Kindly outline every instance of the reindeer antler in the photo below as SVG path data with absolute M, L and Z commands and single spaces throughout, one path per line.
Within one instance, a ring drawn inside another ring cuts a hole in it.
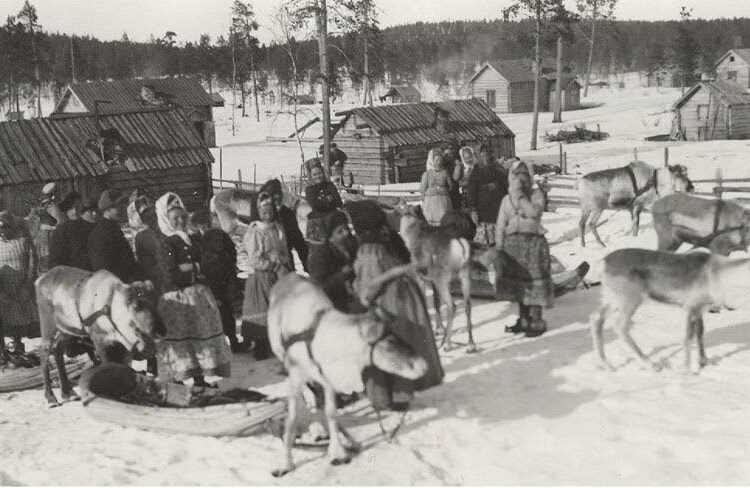
M 396 266 L 384 272 L 365 286 L 360 293 L 360 299 L 364 305 L 369 307 L 382 293 L 388 283 L 402 276 L 412 273 L 417 268 L 412 264 L 405 265 Z

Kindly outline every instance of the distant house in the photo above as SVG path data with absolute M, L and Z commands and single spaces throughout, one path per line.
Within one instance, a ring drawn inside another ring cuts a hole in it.
M 718 79 L 729 81 L 737 84 L 744 89 L 750 88 L 750 49 L 732 49 L 720 57 L 715 64 L 715 69 Z
M 466 90 L 470 98 L 477 98 L 485 101 L 491 108 L 500 113 L 533 112 L 534 88 L 534 64 L 532 60 L 526 59 L 512 59 L 485 63 L 475 75 L 468 81 Z M 556 80 L 556 59 L 543 59 L 540 88 L 540 110 L 547 111 L 551 108 L 549 93 L 554 93 Z M 575 75 L 569 67 L 565 66 L 563 70 L 563 106 L 565 110 L 577 109 L 580 104 L 580 85 L 575 79 Z
M 27 215 L 45 183 L 56 182 L 63 192 L 76 188 L 84 197 L 97 197 L 100 191 L 111 187 L 127 193 L 139 187 L 155 198 L 167 191 L 177 192 L 189 208 L 205 205 L 212 195 L 211 168 L 213 157 L 194 127 L 181 110 L 157 109 L 152 111 L 101 115 L 77 114 L 59 115 L 53 118 L 41 118 L 0 123 L 0 207 L 19 215 Z
M 23 120 L 24 118 L 24 111 L 14 111 L 10 110 L 5 113 L 6 120 L 10 121 L 19 120 Z
M 723 79 L 712 81 L 701 81 L 684 94 L 673 106 L 673 120 L 670 138 L 674 140 L 687 140 L 694 141 L 724 139 L 745 139 L 750 138 L 750 95 L 746 90 L 734 83 Z
M 349 156 L 344 171 L 351 172 L 356 183 L 369 184 L 381 184 L 419 181 L 426 167 L 426 160 L 429 150 L 449 141 L 478 148 L 482 144 L 489 146 L 497 157 L 507 158 L 515 155 L 515 135 L 486 103 L 480 100 L 456 100 L 443 102 L 388 105 L 372 107 L 361 107 L 335 114 L 343 117 L 332 140 Z
M 214 92 L 210 94 L 212 101 L 212 106 L 215 107 L 224 107 L 225 103 L 225 101 L 223 97 L 219 94 Z
M 683 86 L 682 73 L 680 69 L 672 64 L 651 69 L 646 74 L 646 87 L 663 87 L 667 88 Z M 684 80 L 684 86 L 691 86 L 701 79 L 701 73 L 698 71 L 692 73 L 687 73 Z
M 421 94 L 414 86 L 393 86 L 383 96 L 379 97 L 381 102 L 387 102 L 395 104 L 402 103 L 417 103 L 421 102 Z
M 166 107 L 181 109 L 209 147 L 215 147 L 215 130 L 212 112 L 213 100 L 195 78 L 162 78 L 160 79 L 133 79 L 71 84 L 66 90 L 51 115 L 52 117 L 64 114 L 98 113 L 103 114 L 127 113 L 162 109 Z

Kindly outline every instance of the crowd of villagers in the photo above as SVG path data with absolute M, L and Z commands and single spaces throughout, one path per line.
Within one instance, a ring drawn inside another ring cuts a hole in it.
M 178 194 L 168 192 L 154 200 L 138 191 L 129 196 L 107 189 L 96 199 L 84 199 L 74 190 L 57 199 L 55 184 L 45 186 L 36 215 L 37 228 L 33 240 L 26 221 L 6 211 L 0 212 L 0 324 L 3 336 L 12 339 L 11 345 L 0 351 L 0 362 L 26 360 L 22 337 L 37 337 L 39 330 L 33 283 L 38 275 L 60 264 L 91 271 L 108 270 L 125 282 L 150 279 L 158 293 L 157 313 L 167 335 L 157 343 L 156 356 L 148 359 L 148 372 L 165 381 L 207 386 L 205 377 L 229 377 L 231 353 L 249 348 L 257 360 L 271 357 L 266 318 L 271 288 L 282 275 L 295 271 L 293 250 L 313 282 L 322 288 L 337 309 L 350 313 L 365 311 L 357 296 L 364 285 L 387 269 L 410 262 L 409 251 L 376 203 L 366 201 L 343 212 L 341 195 L 321 164 L 316 159 L 307 167 L 309 183 L 304 192 L 311 209 L 305 236 L 292 209 L 285 205 L 281 183 L 274 178 L 261 187 L 257 202 L 259 220 L 248 225 L 241 242 L 247 255 L 248 275 L 243 286 L 238 280 L 237 248 L 231 237 L 214 225 L 207 209 L 188 212 Z M 505 167 L 482 145 L 477 158 L 473 148 L 448 144 L 430 151 L 421 183 L 424 216 L 431 225 L 464 225 L 477 243 L 499 248 L 499 298 L 519 303 L 519 320 L 505 331 L 535 336 L 546 331 L 541 309 L 552 305 L 549 250 L 540 221 L 545 197 L 534 184 L 528 166 L 517 159 Z M 412 276 L 403 276 L 390 283 L 378 299 L 380 307 L 391 316 L 390 329 L 431 364 L 428 374 L 417 382 L 400 379 L 369 367 L 363 374 L 365 393 L 376 408 L 405 408 L 415 392 L 441 383 L 443 375 L 422 287 Z M 238 338 L 233 304 L 242 301 L 242 343 Z M 130 226 L 130 241 L 122 231 Z M 81 353 L 72 347 L 67 354 Z M 348 354 L 342 343 L 341 355 Z

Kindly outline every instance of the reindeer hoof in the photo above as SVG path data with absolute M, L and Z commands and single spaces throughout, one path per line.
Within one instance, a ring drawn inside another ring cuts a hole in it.
M 467 347 L 466 352 L 468 354 L 473 354 L 478 352 L 478 349 L 476 345 L 472 343 Z
M 287 466 L 289 467 L 280 468 L 272 471 L 272 476 L 278 478 L 283 476 L 287 474 L 293 470 L 295 468 L 292 466 Z
M 63 401 L 66 402 L 80 401 L 82 399 L 81 398 L 78 394 L 74 392 L 69 392 L 71 393 L 65 394 L 63 396 Z
M 703 357 L 699 359 L 699 363 L 700 369 L 709 365 L 709 361 L 707 357 Z
M 338 456 L 340 457 L 336 457 L 331 460 L 331 465 L 336 466 L 347 464 L 349 464 L 351 460 L 351 456 Z
M 52 408 L 58 407 L 62 405 L 56 398 L 52 397 L 53 398 L 47 398 L 46 401 L 46 406 L 51 409 Z
M 599 362 L 598 366 L 598 368 L 607 371 L 612 372 L 616 371 L 616 368 L 608 362 L 606 361 Z

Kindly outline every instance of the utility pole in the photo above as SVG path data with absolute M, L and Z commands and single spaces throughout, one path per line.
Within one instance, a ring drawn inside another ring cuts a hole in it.
M 541 0 L 535 0 L 535 57 L 534 64 L 535 68 L 534 79 L 534 96 L 533 109 L 532 132 L 531 137 L 530 150 L 537 150 L 537 138 L 538 128 L 540 87 L 541 67 L 540 41 L 541 33 Z
M 71 38 L 70 36 L 70 50 L 71 62 L 72 82 L 75 83 L 77 82 L 76 76 L 75 65 L 74 45 L 72 36 Z
M 317 24 L 320 68 L 320 74 L 322 98 L 323 148 L 323 163 L 327 174 L 330 174 L 330 127 L 331 123 L 329 95 L 328 65 L 327 50 L 327 7 L 326 0 L 317 0 L 316 20 Z
M 562 78 L 563 42 L 562 35 L 558 35 L 557 42 L 557 76 L 555 94 L 555 108 L 552 123 L 558 123 L 562 122 Z

